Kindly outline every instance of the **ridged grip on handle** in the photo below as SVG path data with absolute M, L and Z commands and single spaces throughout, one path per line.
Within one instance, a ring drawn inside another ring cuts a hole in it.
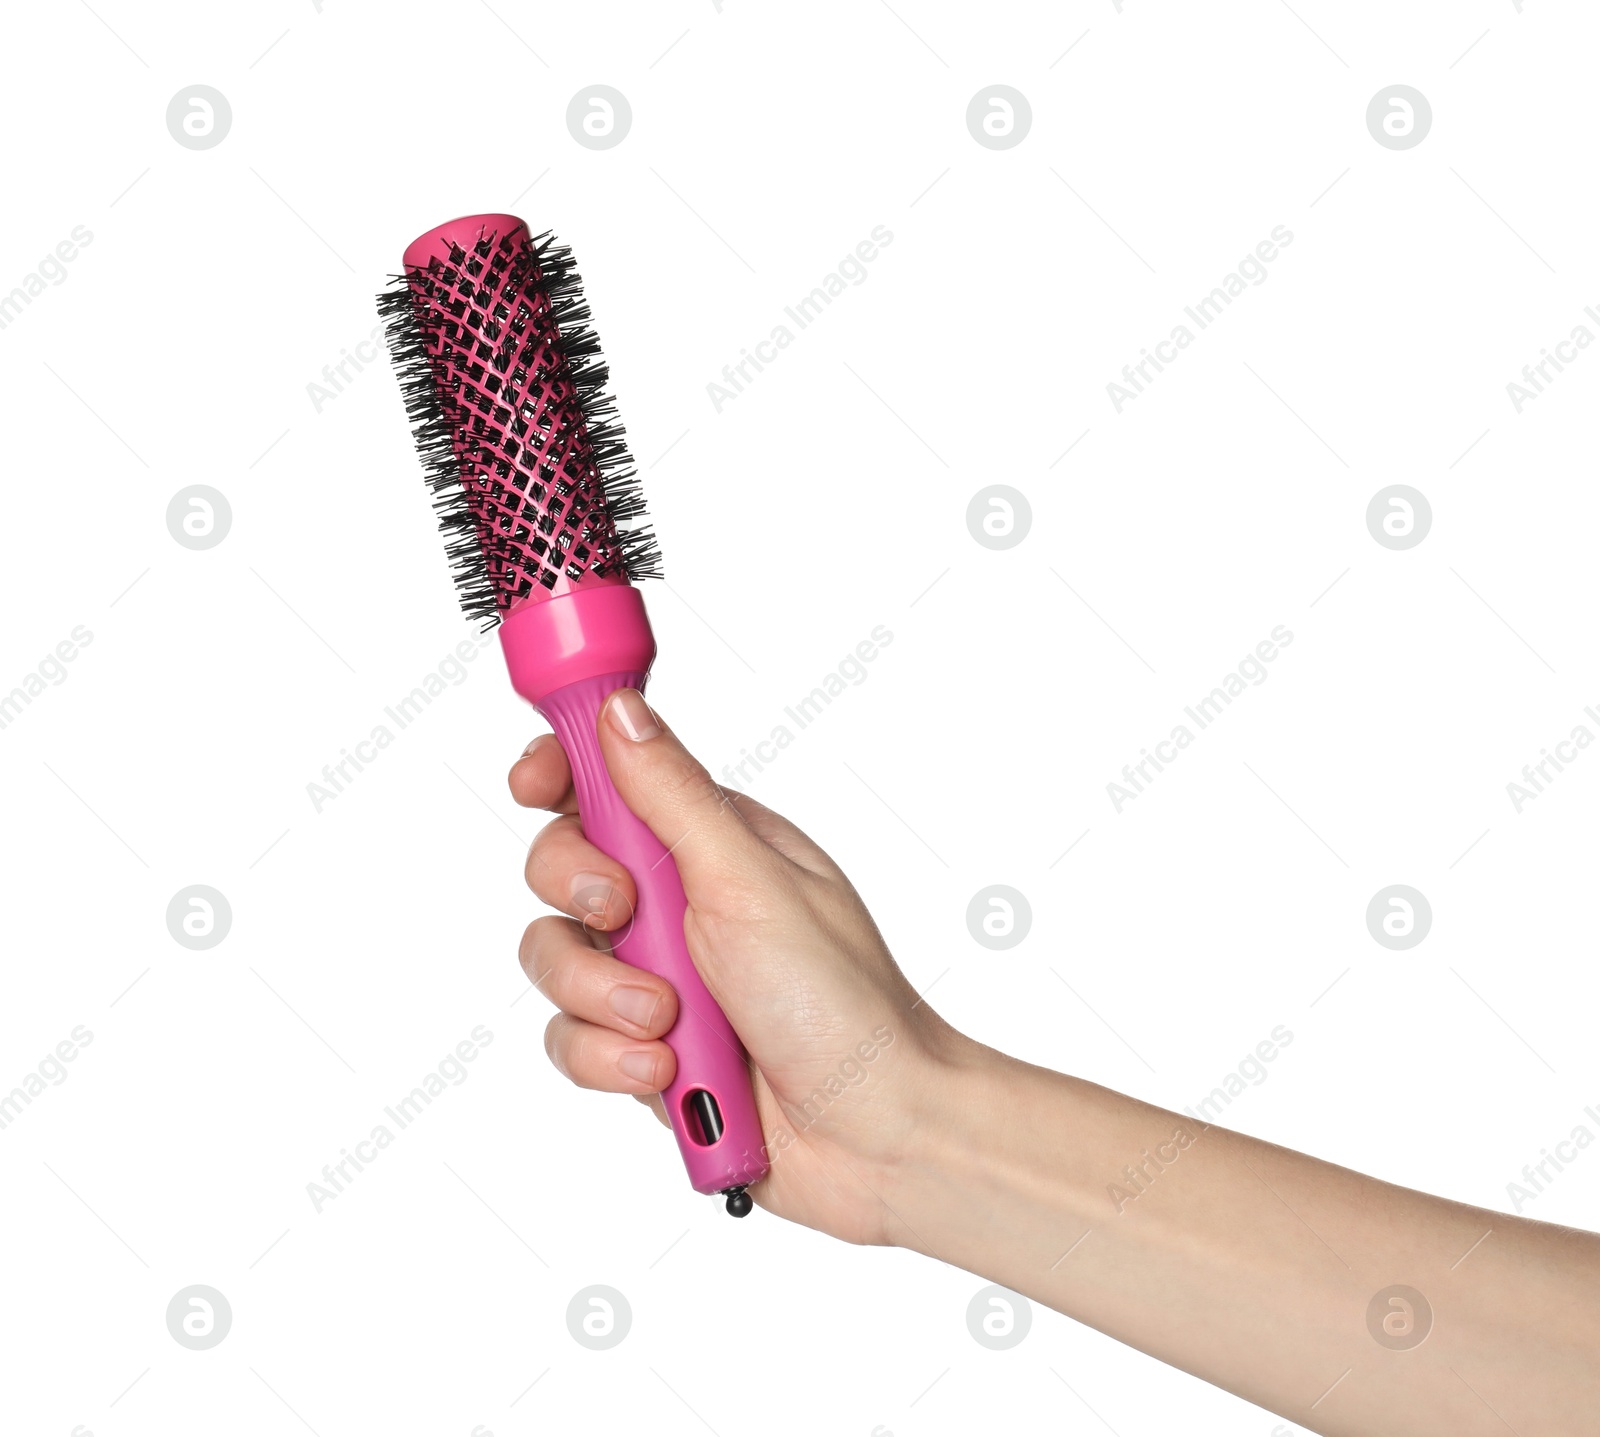
M 667 980 L 677 992 L 680 1015 L 665 1040 L 678 1060 L 676 1076 L 662 1097 L 694 1188 L 705 1194 L 759 1181 L 768 1168 L 744 1048 L 695 968 L 683 935 L 686 900 L 677 868 L 666 846 L 627 807 L 610 780 L 599 746 L 596 721 L 606 697 L 620 687 L 642 688 L 647 674 L 632 670 L 583 679 L 541 696 L 536 703 L 565 749 L 571 768 L 584 831 L 590 842 L 628 869 L 637 889 L 637 905 L 628 927 L 610 935 L 617 957 Z M 691 1105 L 692 1094 L 703 1091 L 714 1097 L 724 1128 L 715 1142 L 704 1142 L 704 1130 Z

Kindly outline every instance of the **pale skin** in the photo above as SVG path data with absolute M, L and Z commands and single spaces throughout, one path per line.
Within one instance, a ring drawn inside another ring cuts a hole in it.
M 1280 1415 L 1300 1428 L 1337 1437 L 1594 1434 L 1600 1427 L 1600 1236 L 1436 1198 L 1152 1106 L 1083 1080 L 1016 1061 L 959 1033 L 917 998 L 848 878 L 799 828 L 753 800 L 721 789 L 635 691 L 611 697 L 598 722 L 606 763 L 623 798 L 674 853 L 690 905 L 684 928 L 691 957 L 749 1050 L 759 1112 L 775 1162 L 752 1196 L 766 1211 L 853 1243 L 903 1246 L 972 1271 Z M 509 773 L 515 800 L 559 813 L 532 845 L 525 876 L 540 900 L 570 916 L 538 918 L 523 936 L 522 967 L 556 1008 L 545 1042 L 556 1069 L 581 1087 L 630 1095 L 655 1107 L 676 1066 L 664 1036 L 677 1016 L 672 988 L 610 956 L 604 932 L 626 923 L 635 894 L 629 874 L 584 840 L 562 747 L 549 735 L 535 740 Z M 1373 1306 L 1374 1297 L 1397 1284 L 1423 1294 L 1431 1317 L 1405 1296 Z

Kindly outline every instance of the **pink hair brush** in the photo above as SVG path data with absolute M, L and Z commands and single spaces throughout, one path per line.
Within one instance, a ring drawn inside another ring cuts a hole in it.
M 649 529 L 633 526 L 644 506 L 612 400 L 602 392 L 608 377 L 569 250 L 509 215 L 487 214 L 456 219 L 421 236 L 404 251 L 404 272 L 378 301 L 465 612 L 498 628 L 513 687 L 548 720 L 569 757 L 585 836 L 631 872 L 639 895 L 632 921 L 611 937 L 616 957 L 670 981 L 679 996 L 680 1017 L 665 1039 L 676 1055 L 677 1075 L 662 1097 L 694 1189 L 725 1195 L 727 1211 L 742 1218 L 753 1207 L 746 1189 L 769 1170 L 744 1049 L 690 960 L 684 936 L 685 897 L 671 853 L 625 805 L 610 781 L 599 748 L 595 722 L 605 698 L 620 687 L 643 688 L 656 647 L 635 579 L 656 576 L 657 548 Z

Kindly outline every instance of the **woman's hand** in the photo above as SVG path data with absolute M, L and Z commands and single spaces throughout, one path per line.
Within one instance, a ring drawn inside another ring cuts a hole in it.
M 751 1193 L 774 1212 L 852 1241 L 906 1245 L 984 1276 L 1319 1432 L 1345 1437 L 1453 1437 L 1480 1432 L 1594 1433 L 1600 1380 L 1600 1237 L 1409 1191 L 990 1051 L 952 1031 L 915 997 L 850 883 L 793 825 L 745 797 L 723 793 L 631 689 L 612 696 L 598 721 L 602 748 L 618 791 L 676 857 L 688 899 L 685 933 L 694 962 L 748 1047 L 773 1171 Z M 677 1011 L 668 985 L 609 956 L 604 935 L 626 923 L 635 892 L 628 875 L 582 838 L 562 749 L 551 737 L 536 741 L 510 774 L 517 800 L 562 811 L 532 846 L 527 877 L 540 898 L 573 916 L 537 920 L 522 943 L 523 966 L 560 1009 L 547 1038 L 554 1063 L 579 1085 L 648 1097 L 671 1081 L 674 1057 L 662 1041 Z M 1387 1342 L 1383 1319 L 1398 1312 L 1408 1323 L 1403 1342 Z
M 755 1093 L 773 1171 L 751 1191 L 758 1205 L 853 1243 L 888 1243 L 892 1216 L 880 1195 L 911 1156 L 911 1142 L 945 1071 L 965 1045 L 918 997 L 896 965 L 858 894 L 832 860 L 791 823 L 748 797 L 720 789 L 633 689 L 613 694 L 599 716 L 600 743 L 612 778 L 625 802 L 673 853 L 688 900 L 685 930 L 690 956 L 752 1056 Z M 674 1078 L 675 1058 L 663 1039 L 677 1017 L 677 997 L 665 981 L 611 957 L 606 935 L 628 923 L 636 893 L 628 872 L 586 841 L 578 818 L 567 760 L 554 735 L 536 739 L 509 773 L 517 802 L 559 812 L 531 845 L 526 879 L 541 901 L 571 916 L 537 918 L 524 934 L 519 957 L 528 976 L 560 1010 L 547 1028 L 546 1048 L 557 1069 L 580 1086 L 647 1099 L 666 1122 L 658 1094 Z

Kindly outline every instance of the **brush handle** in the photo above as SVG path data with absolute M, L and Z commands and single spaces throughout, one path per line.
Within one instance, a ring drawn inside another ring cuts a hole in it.
M 600 750 L 596 722 L 605 698 L 621 687 L 644 688 L 645 671 L 624 671 L 587 678 L 541 696 L 536 706 L 552 726 L 568 757 L 585 835 L 589 841 L 628 870 L 636 886 L 637 904 L 630 924 L 610 936 L 616 956 L 671 983 L 679 999 L 679 1018 L 664 1038 L 677 1059 L 676 1077 L 661 1096 L 694 1188 L 708 1194 L 757 1181 L 767 1172 L 762 1130 L 756 1111 L 745 1050 L 693 963 L 684 936 L 686 901 L 678 871 L 668 849 L 627 807 L 611 781 Z M 710 1094 L 723 1129 L 714 1141 L 707 1141 L 706 1100 L 697 1094 Z

